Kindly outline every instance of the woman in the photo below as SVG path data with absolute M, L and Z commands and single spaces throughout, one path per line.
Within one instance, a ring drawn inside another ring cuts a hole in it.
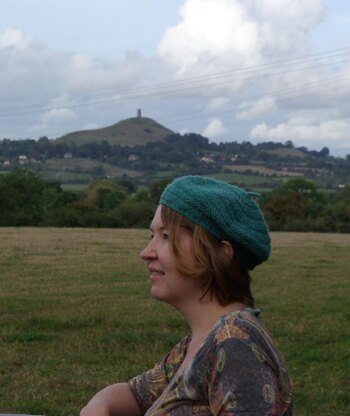
M 254 308 L 254 301 L 250 288 L 250 270 L 267 259 L 270 253 L 270 239 L 266 223 L 252 193 L 218 180 L 196 176 L 185 176 L 174 181 L 164 190 L 151 225 L 151 240 L 140 256 L 146 263 L 150 274 L 152 296 L 173 306 L 182 314 L 190 329 L 189 334 L 152 369 L 134 378 L 127 383 L 119 383 L 108 387 L 97 394 L 81 412 L 81 416 L 117 415 L 178 416 L 196 415 L 205 416 L 213 415 L 280 416 L 292 415 L 291 385 L 283 357 L 276 348 L 274 341 L 259 318 L 259 311 Z

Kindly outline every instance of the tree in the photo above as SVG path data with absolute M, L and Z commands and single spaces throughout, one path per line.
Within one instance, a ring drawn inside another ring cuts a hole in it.
M 271 229 L 276 230 L 288 230 L 307 231 L 311 229 L 316 220 L 325 215 L 327 207 L 328 200 L 326 195 L 318 191 L 317 187 L 314 182 L 301 178 L 295 178 L 289 180 L 283 185 L 264 197 L 262 201 L 262 207 Z
M 53 205 L 59 190 L 56 185 L 46 183 L 31 171 L 24 169 L 18 169 L 17 171 L 0 177 L 0 225 L 39 225 L 43 219 L 48 208 Z
M 328 212 L 332 222 L 334 223 L 335 231 L 340 232 L 350 233 L 350 186 L 348 186 L 343 189 L 337 194 L 335 196 L 333 202 L 330 206 Z
M 117 212 L 117 216 L 122 226 L 127 227 L 140 227 L 145 228 L 149 227 L 151 221 L 154 213 L 154 204 L 149 201 L 138 201 L 133 198 L 128 198 L 118 207 Z
M 158 204 L 160 197 L 165 187 L 171 182 L 172 182 L 172 178 L 166 178 L 161 180 L 160 180 L 153 183 L 150 188 L 150 194 L 152 199 L 155 204 Z
M 111 180 L 101 180 L 93 183 L 86 189 L 84 201 L 88 204 L 101 209 L 110 209 L 114 208 L 127 198 L 127 194 L 121 186 Z
M 321 157 L 325 157 L 329 156 L 330 152 L 328 147 L 323 147 L 319 153 L 319 154 Z

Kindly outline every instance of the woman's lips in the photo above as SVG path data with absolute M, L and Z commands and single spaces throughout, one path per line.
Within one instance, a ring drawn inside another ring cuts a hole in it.
M 149 271 L 151 279 L 156 279 L 156 278 L 164 275 L 164 272 L 158 269 L 150 268 L 149 267 Z

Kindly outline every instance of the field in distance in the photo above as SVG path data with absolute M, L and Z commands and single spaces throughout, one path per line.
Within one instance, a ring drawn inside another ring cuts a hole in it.
M 63 416 L 76 415 L 93 394 L 106 385 L 128 379 L 154 365 L 186 332 L 186 327 L 178 314 L 169 307 L 150 298 L 149 293 L 150 286 L 147 272 L 138 255 L 149 239 L 149 232 L 144 230 L 97 229 L 0 228 L 0 345 L 1 367 L 0 412 L 25 413 Z M 332 234 L 272 233 L 273 252 L 270 260 L 253 272 L 254 290 L 257 306 L 262 309 L 262 317 L 277 339 L 281 349 L 286 355 L 295 390 L 295 415 L 344 416 L 348 413 L 349 398 L 346 391 L 346 384 L 350 368 L 346 358 L 349 350 L 346 308 L 348 303 L 350 266 L 350 235 Z

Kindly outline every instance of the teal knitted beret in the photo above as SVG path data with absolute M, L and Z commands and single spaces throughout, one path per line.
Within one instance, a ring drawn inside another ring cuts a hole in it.
M 216 179 L 198 176 L 184 176 L 175 180 L 166 187 L 160 198 L 160 204 L 168 207 L 186 217 L 212 234 L 221 241 L 225 240 L 231 242 L 234 248 L 236 258 L 243 266 L 250 270 L 267 259 L 271 252 L 269 230 L 259 206 L 253 198 L 256 194 L 248 192 L 241 188 Z

